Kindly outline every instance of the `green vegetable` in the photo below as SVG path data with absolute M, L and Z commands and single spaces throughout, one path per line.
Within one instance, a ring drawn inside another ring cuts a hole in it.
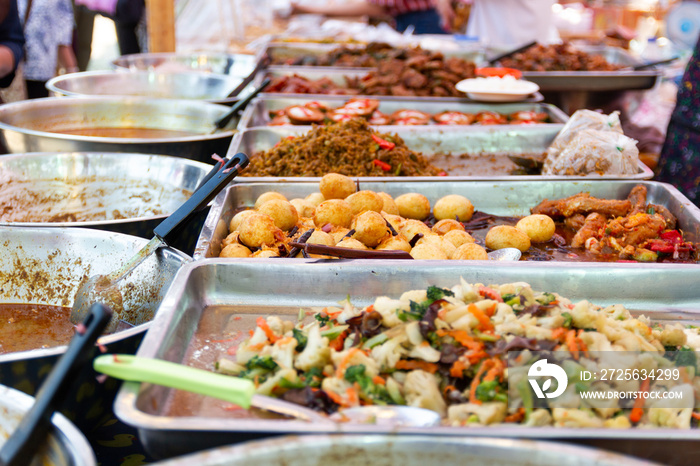
M 527 378 L 523 378 L 517 383 L 516 388 L 521 398 L 523 403 L 523 407 L 525 411 L 525 420 L 527 420 L 533 411 L 534 407 L 534 401 L 530 386 Z
M 237 375 L 242 372 L 245 368 L 239 364 L 232 360 L 227 358 L 220 358 L 215 364 L 215 369 L 217 372 L 229 375 Z
M 383 343 L 387 341 L 388 337 L 383 332 L 372 337 L 365 342 L 362 346 L 363 349 L 370 349 Z
M 554 294 L 546 292 L 539 297 L 535 300 L 540 303 L 542 305 L 548 305 L 552 303 L 553 301 L 557 300 L 557 298 Z
M 320 387 L 323 375 L 322 369 L 317 367 L 313 367 L 302 376 L 304 380 L 305 385 L 314 388 Z
M 563 327 L 568 328 L 570 328 L 572 324 L 573 317 L 572 316 L 569 312 L 564 312 L 560 315 L 565 318 L 564 319 Z
M 431 303 L 428 300 L 420 304 L 410 300 L 410 310 L 406 311 L 400 310 L 397 315 L 399 319 L 405 322 L 410 319 L 417 320 L 421 320 Z
M 324 316 L 319 313 L 318 313 L 314 315 L 314 318 L 319 322 L 321 326 L 328 324 L 330 317 L 327 315 Z
M 405 399 L 402 397 L 398 383 L 392 378 L 387 378 L 386 388 L 387 392 L 391 400 L 394 404 L 401 405 L 405 405 L 406 403 Z
M 655 213 L 655 209 L 653 207 L 649 207 L 647 210 L 647 214 L 652 215 L 656 214 Z
M 346 370 L 344 376 L 345 380 L 351 383 L 357 382 L 360 386 L 363 391 L 367 390 L 372 383 L 370 377 L 365 374 L 366 369 L 364 365 L 360 364 L 361 365 L 357 365 L 349 366 Z
M 489 334 L 482 333 L 477 330 L 474 330 L 474 333 L 477 338 L 483 341 L 490 342 L 495 342 L 499 340 L 499 338 L 497 335 Z
M 584 382 L 576 382 L 575 385 L 575 389 L 577 393 L 580 393 L 585 392 L 591 390 L 590 385 Z
M 329 329 L 321 331 L 321 336 L 326 337 L 330 340 L 333 340 L 342 334 L 345 330 L 349 328 L 349 325 L 337 325 Z
M 297 341 L 297 345 L 295 348 L 296 351 L 299 352 L 303 351 L 307 344 L 308 338 L 304 332 L 294 327 L 293 332 L 293 338 Z
M 500 384 L 495 380 L 480 383 L 477 387 L 476 392 L 476 398 L 481 401 L 496 401 L 507 402 L 507 394 L 499 392 Z
M 305 315 L 304 309 L 300 308 L 298 314 L 298 321 L 300 321 L 300 322 L 304 319 Z
M 687 346 L 682 346 L 675 355 L 674 360 L 675 365 L 680 367 L 685 366 L 697 367 L 697 356 L 694 350 Z
M 269 356 L 262 356 L 255 355 L 251 360 L 246 363 L 246 368 L 250 370 L 255 368 L 271 371 L 275 370 L 278 366 L 276 362 Z
M 433 301 L 437 300 L 442 299 L 446 296 L 454 296 L 453 292 L 447 289 L 443 289 L 435 286 L 429 286 L 427 290 L 427 296 L 428 300 Z
M 288 380 L 285 378 L 281 378 L 278 384 L 280 388 L 293 389 L 300 389 L 305 388 L 305 384 L 301 382 L 292 382 Z
M 471 414 L 467 420 L 466 422 L 469 423 L 478 423 L 479 421 L 478 415 L 474 414 Z

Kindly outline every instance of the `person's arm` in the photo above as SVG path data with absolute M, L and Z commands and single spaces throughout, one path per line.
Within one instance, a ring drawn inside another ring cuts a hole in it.
M 292 2 L 292 14 L 320 14 L 330 16 L 384 16 L 386 12 L 384 8 L 369 1 L 346 1 L 334 3 L 328 3 L 313 5 L 300 4 L 297 2 Z
M 441 20 L 441 26 L 445 31 L 450 32 L 452 31 L 452 26 L 454 23 L 455 16 L 455 12 L 452 6 L 451 0 L 432 0 L 432 3 L 439 15 Z
M 19 18 L 16 0 L 11 0 L 8 13 L 2 22 L 0 22 L 0 87 L 8 87 L 14 78 L 14 72 L 24 55 L 24 36 L 21 24 Z
M 57 55 L 59 67 L 63 68 L 67 73 L 71 73 L 79 71 L 77 64 L 77 60 L 73 51 L 72 46 L 68 45 L 59 45 L 57 50 L 59 55 Z

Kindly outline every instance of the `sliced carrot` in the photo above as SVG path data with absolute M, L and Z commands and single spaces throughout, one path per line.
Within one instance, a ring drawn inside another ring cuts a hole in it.
M 571 330 L 567 331 L 566 337 L 566 341 L 567 347 L 570 352 L 575 360 L 579 360 L 579 349 L 576 340 L 576 330 Z
M 504 366 L 502 361 L 498 358 L 494 358 L 490 361 L 493 361 L 493 367 L 487 371 L 486 375 L 483 377 L 483 381 L 494 381 L 497 377 L 501 380 L 503 380 Z
M 339 405 L 343 406 L 347 405 L 346 401 L 339 395 L 336 393 L 330 390 L 324 390 L 324 391 L 328 396 L 332 400 Z
M 438 369 L 438 365 L 435 363 L 431 363 L 426 361 L 418 360 L 399 360 L 396 364 L 395 368 L 401 370 L 410 370 L 419 369 L 434 374 Z
M 373 376 L 372 382 L 376 385 L 384 385 L 386 384 L 386 380 L 380 376 L 378 375 L 374 377 Z
M 505 424 L 506 423 L 518 423 L 522 421 L 524 419 L 525 415 L 525 411 L 523 407 L 520 407 L 516 412 L 506 416 L 504 419 Z
M 438 312 L 437 314 L 439 319 L 444 320 L 446 315 L 449 310 L 447 307 L 442 307 Z
M 470 364 L 475 365 L 479 363 L 479 362 L 484 359 L 489 357 L 487 356 L 489 356 L 485 351 L 481 350 L 479 351 L 475 351 L 467 355 L 467 359 L 469 360 Z
M 213 340 L 210 341 L 213 343 L 222 343 L 234 341 L 234 338 L 228 338 L 230 339 Z
M 458 360 L 454 362 L 450 369 L 450 374 L 452 377 L 459 378 L 463 378 L 464 376 L 464 371 L 465 371 L 467 367 L 465 363 L 460 359 L 458 359 Z
M 494 315 L 497 308 L 497 304 L 494 303 L 493 305 L 484 311 L 484 312 L 488 317 L 492 317 Z
M 468 310 L 479 322 L 478 329 L 483 332 L 486 331 L 493 331 L 494 327 L 489 317 L 478 307 L 473 303 L 468 306 Z
M 693 412 L 691 415 L 692 418 L 700 421 L 700 412 Z
M 469 399 L 470 403 L 481 404 L 481 401 L 476 398 L 476 391 L 478 386 L 481 382 L 481 376 L 486 372 L 493 367 L 493 361 L 490 359 L 483 361 L 478 370 L 470 385 Z
M 261 316 L 256 319 L 256 324 L 263 330 L 270 342 L 274 344 L 279 338 L 272 330 L 267 323 L 266 319 Z
M 236 346 L 232 346 L 228 348 L 226 352 L 227 352 L 228 355 L 232 356 L 236 355 L 238 347 Z
M 453 385 L 448 385 L 443 389 L 443 393 L 445 396 L 447 395 L 452 391 L 457 390 L 457 388 Z
M 567 331 L 568 330 L 564 327 L 560 327 L 553 330 L 552 331 L 552 339 L 555 340 L 559 340 L 566 335 Z
M 484 347 L 483 342 L 476 340 L 465 331 L 463 330 L 452 330 L 448 333 L 459 343 L 463 346 L 475 351 L 481 350 Z
M 345 330 L 337 337 L 329 342 L 329 347 L 337 351 L 341 351 L 343 349 L 344 343 L 345 340 L 348 335 L 349 334 L 347 330 Z
M 480 295 L 498 302 L 503 302 L 503 300 L 499 292 L 491 288 L 484 286 L 479 286 L 478 291 Z
M 346 403 L 350 406 L 359 406 L 360 402 L 359 401 L 359 395 L 357 383 L 356 382 L 355 386 L 347 388 L 346 393 L 348 399 L 348 403 Z
M 630 421 L 634 423 L 638 423 L 641 419 L 643 415 L 643 408 L 645 401 L 644 397 L 640 397 L 635 399 L 633 407 L 630 413 Z M 647 378 L 642 381 L 640 387 L 640 392 L 648 392 L 650 388 L 650 380 L 651 379 Z

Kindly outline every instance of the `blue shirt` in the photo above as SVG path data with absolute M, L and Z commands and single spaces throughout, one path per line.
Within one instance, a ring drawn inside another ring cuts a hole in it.
M 6 16 L 0 24 L 0 44 L 9 48 L 14 56 L 15 60 L 15 68 L 22 59 L 24 55 L 23 49 L 25 42 L 21 24 L 18 14 L 17 2 L 14 0 L 9 1 L 9 10 Z M 8 87 L 14 78 L 14 70 L 10 74 L 0 79 L 0 87 Z

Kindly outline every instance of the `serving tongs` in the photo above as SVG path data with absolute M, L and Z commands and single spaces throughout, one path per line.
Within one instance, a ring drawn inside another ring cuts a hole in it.
M 359 259 L 415 259 L 409 253 L 402 250 L 366 250 L 354 249 L 310 243 L 291 242 L 289 243 L 292 247 L 301 249 L 310 254 L 318 254 L 342 258 Z M 516 261 L 520 259 L 521 253 L 517 248 L 503 248 L 502 249 L 491 251 L 487 253 L 489 260 L 510 261 Z
M 108 308 L 96 302 L 90 309 L 85 319 L 78 327 L 65 352 L 57 362 L 37 393 L 35 402 L 26 414 L 0 451 L 0 465 L 9 466 L 23 466 L 31 463 L 35 452 L 39 450 L 38 446 L 42 444 L 51 424 L 51 417 L 65 398 L 72 382 L 91 354 L 90 350 L 110 320 L 112 313 Z
M 517 48 L 501 54 L 487 60 L 490 65 L 492 65 L 498 62 L 503 59 L 524 51 L 537 44 L 537 41 L 532 41 Z
M 242 111 L 248 104 L 252 100 L 270 84 L 271 80 L 270 78 L 265 78 L 261 84 L 255 90 L 245 97 L 234 104 L 231 109 L 213 123 L 215 127 L 212 133 L 213 133 L 222 129 L 228 124 L 231 119 Z
M 222 161 L 214 167 L 208 175 L 209 179 L 195 191 L 189 199 L 171 215 L 164 220 L 153 230 L 155 236 L 149 243 L 118 269 L 107 275 L 96 275 L 84 278 L 77 290 L 69 319 L 76 324 L 84 319 L 93 302 L 98 302 L 108 305 L 113 311 L 112 318 L 105 331 L 110 332 L 115 330 L 120 321 L 130 321 L 124 318 L 126 313 L 121 293 L 118 287 L 118 282 L 133 270 L 161 246 L 168 244 L 168 239 L 179 233 L 184 225 L 192 219 L 196 212 L 207 205 L 250 161 L 244 153 L 238 153 L 229 160 Z

